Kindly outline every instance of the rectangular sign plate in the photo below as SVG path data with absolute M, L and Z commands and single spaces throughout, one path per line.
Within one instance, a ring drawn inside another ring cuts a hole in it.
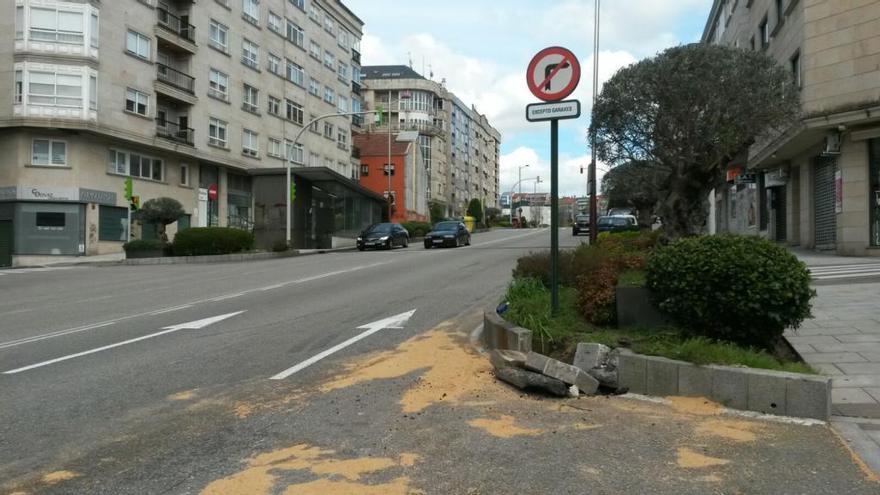
M 560 119 L 572 119 L 580 117 L 581 111 L 581 106 L 579 100 L 564 100 L 566 101 L 530 104 L 526 108 L 526 117 L 529 122 L 536 122 Z

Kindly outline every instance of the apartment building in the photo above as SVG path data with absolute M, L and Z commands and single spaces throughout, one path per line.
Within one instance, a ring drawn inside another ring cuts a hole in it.
M 382 133 L 364 133 L 354 135 L 355 143 L 360 151 L 361 163 L 359 183 L 374 192 L 380 192 L 387 201 L 390 195 L 390 218 L 392 222 L 429 221 L 426 193 L 427 175 L 418 141 L 419 133 L 415 131 L 408 131 L 393 135 Z
M 380 125 L 367 124 L 364 132 L 388 132 L 386 125 L 392 125 L 392 132 L 417 131 L 428 178 L 426 196 L 429 201 L 443 203 L 449 216 L 463 216 L 471 199 L 479 199 L 488 207 L 497 207 L 499 203 L 499 164 L 501 135 L 475 107 L 466 104 L 446 88 L 444 83 L 426 78 L 408 66 L 387 66 L 365 66 L 363 70 L 364 102 L 367 108 L 375 109 L 380 106 L 388 112 L 388 119 Z
M 728 186 L 715 191 L 711 204 L 714 214 L 713 230 L 759 234 L 785 244 L 811 249 L 829 250 L 846 255 L 877 255 L 880 247 L 880 1 L 846 2 L 830 0 L 715 0 L 703 34 L 702 42 L 721 44 L 747 50 L 761 50 L 789 69 L 800 92 L 802 116 L 796 124 L 784 131 L 761 134 L 741 158 L 731 163 L 727 174 Z
M 123 183 L 130 176 L 141 204 L 155 197 L 170 197 L 182 202 L 187 215 L 169 228 L 170 234 L 190 226 L 227 226 L 272 232 L 259 236 L 267 243 L 284 230 L 285 198 L 284 186 L 275 197 L 255 194 L 255 186 L 283 183 L 283 167 L 290 160 L 298 190 L 297 245 L 311 246 L 319 242 L 317 231 L 327 231 L 314 216 L 333 222 L 329 230 L 357 231 L 382 199 L 357 186 L 358 159 L 352 156 L 351 133 L 361 122 L 360 117 L 331 117 L 303 129 L 314 117 L 360 110 L 360 44 L 363 22 L 338 0 L 119 0 L 101 2 L 82 0 L 15 0 L 6 3 L 0 21 L 0 91 L 10 95 L 0 106 L 0 265 L 19 264 L 35 256 L 77 256 L 120 252 L 129 232 Z M 155 230 L 150 226 L 131 226 L 132 238 L 149 238 Z M 322 190 L 339 188 L 332 196 L 340 201 L 323 201 Z

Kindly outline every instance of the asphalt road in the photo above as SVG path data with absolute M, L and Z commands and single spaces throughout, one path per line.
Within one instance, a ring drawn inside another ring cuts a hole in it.
M 518 255 L 549 246 L 549 230 L 497 231 L 474 235 L 472 247 L 424 250 L 419 244 L 389 252 L 344 252 L 267 261 L 204 265 L 171 265 L 116 267 L 94 267 L 5 275 L 0 283 L 0 481 L 17 482 L 51 470 L 132 432 L 133 424 L 142 429 L 160 427 L 165 418 L 153 413 L 173 395 L 196 389 L 219 392 L 245 382 L 261 386 L 306 386 L 338 370 L 338 359 L 389 348 L 470 308 L 496 304 Z M 365 331 L 357 327 L 415 310 L 404 329 L 384 329 L 282 380 L 268 379 Z M 224 315 L 228 318 L 197 328 L 177 328 L 173 326 Z M 562 245 L 573 245 L 582 241 L 561 230 Z

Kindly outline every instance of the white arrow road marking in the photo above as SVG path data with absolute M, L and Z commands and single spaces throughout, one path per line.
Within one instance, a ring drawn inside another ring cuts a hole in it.
M 3 372 L 3 374 L 15 374 L 83 356 L 92 354 L 129 344 L 149 339 L 184 329 L 200 329 L 217 322 L 227 319 L 245 312 L 245 310 L 216 316 L 195 321 L 166 327 L 161 331 L 136 338 L 81 352 L 65 356 L 23 367 Z
M 271 377 L 274 380 L 282 380 L 297 372 L 302 370 L 339 351 L 383 329 L 398 329 L 403 328 L 407 321 L 412 317 L 416 310 L 413 310 L 393 316 L 368 324 L 357 327 L 359 329 L 366 329 L 366 331 L 320 353 L 298 364 Z

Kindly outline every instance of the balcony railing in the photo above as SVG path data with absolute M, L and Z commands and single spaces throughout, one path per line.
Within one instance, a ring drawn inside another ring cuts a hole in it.
M 359 127 L 364 125 L 364 119 L 363 115 L 352 115 L 352 124 L 355 126 L 359 126 Z
M 195 43 L 195 26 L 192 25 L 185 22 L 180 18 L 162 8 L 157 8 L 158 24 L 162 27 L 170 31 L 191 42 Z
M 351 84 L 352 92 L 357 95 L 361 95 L 362 92 L 360 83 L 356 82 L 357 81 L 352 80 Z
M 187 74 L 162 64 L 157 63 L 157 79 L 194 95 L 194 83 L 195 79 Z
M 177 124 L 163 120 L 157 120 L 157 127 L 156 132 L 158 136 L 189 145 L 194 145 L 194 129 L 190 128 L 183 128 Z

